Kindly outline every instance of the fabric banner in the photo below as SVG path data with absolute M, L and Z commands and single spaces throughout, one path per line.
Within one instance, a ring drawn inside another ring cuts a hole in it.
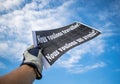
M 78 22 L 75 22 L 71 24 L 63 27 L 51 30 L 39 31 L 34 31 L 32 32 L 33 34 L 34 45 L 37 46 L 41 47 L 43 50 L 43 51 L 44 59 L 43 57 L 44 62 L 44 66 L 47 67 L 51 65 L 60 57 L 66 52 L 72 48 L 81 44 L 99 35 L 100 33 L 99 31 L 94 29 L 90 27 L 85 25 Z

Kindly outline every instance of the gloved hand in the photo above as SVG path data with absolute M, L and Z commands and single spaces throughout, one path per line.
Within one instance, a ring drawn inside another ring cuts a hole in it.
M 41 79 L 42 77 L 42 68 L 43 70 L 42 58 L 43 54 L 42 56 L 41 49 L 39 47 L 35 47 L 35 49 L 33 45 L 31 47 L 26 50 L 23 54 L 24 58 L 22 64 L 20 65 L 24 65 L 25 64 L 30 66 L 34 68 L 36 73 L 36 79 Z

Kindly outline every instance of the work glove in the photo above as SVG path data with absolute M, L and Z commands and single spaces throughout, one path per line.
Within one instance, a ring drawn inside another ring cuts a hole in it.
M 35 49 L 33 45 L 27 49 L 23 54 L 24 59 L 23 60 L 22 64 L 20 65 L 28 65 L 34 68 L 36 73 L 36 79 L 41 79 L 42 77 L 42 68 L 43 70 L 42 58 L 43 54 L 41 53 L 42 51 L 39 47 L 35 47 Z

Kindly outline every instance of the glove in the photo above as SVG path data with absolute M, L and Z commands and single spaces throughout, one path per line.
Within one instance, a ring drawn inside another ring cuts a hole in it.
M 41 79 L 42 77 L 42 68 L 43 70 L 42 58 L 43 54 L 42 56 L 41 49 L 39 47 L 35 47 L 35 49 L 33 45 L 31 47 L 26 50 L 23 54 L 24 59 L 23 60 L 22 64 L 20 65 L 24 65 L 25 64 L 30 66 L 34 68 L 36 73 L 36 79 Z

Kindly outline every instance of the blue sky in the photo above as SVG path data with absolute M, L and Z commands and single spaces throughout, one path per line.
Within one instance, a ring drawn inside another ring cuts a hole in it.
M 58 28 L 71 23 L 75 21 L 78 21 L 93 27 L 94 28 L 99 30 L 103 33 L 101 35 L 94 39 L 81 45 L 76 47 L 69 51 L 60 58 L 51 68 L 47 70 L 43 70 L 43 76 L 42 80 L 38 80 L 33 83 L 36 84 L 119 84 L 120 82 L 120 60 L 120 26 L 119 22 L 120 18 L 120 0 L 0 0 L 0 75 L 3 75 L 13 70 L 18 67 L 21 64 L 22 60 L 22 54 L 27 47 L 32 44 L 33 44 L 31 31 L 34 30 L 44 30 Z

